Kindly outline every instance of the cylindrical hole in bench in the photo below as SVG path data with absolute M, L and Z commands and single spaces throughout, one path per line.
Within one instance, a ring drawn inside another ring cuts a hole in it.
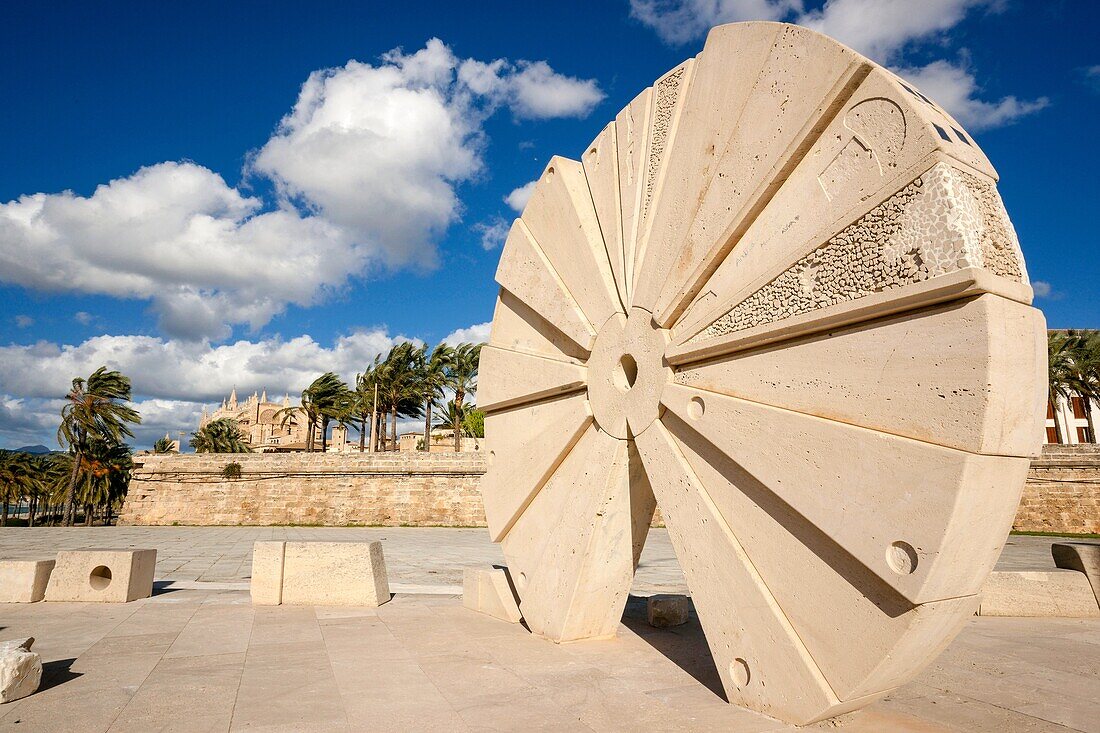
M 94 590 L 102 590 L 107 588 L 110 584 L 112 580 L 112 574 L 109 568 L 101 565 L 94 568 L 91 572 L 89 578 L 89 583 Z

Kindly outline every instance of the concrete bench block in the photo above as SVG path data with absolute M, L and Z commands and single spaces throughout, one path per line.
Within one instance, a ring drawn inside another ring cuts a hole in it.
M 510 623 L 519 623 L 522 618 L 517 599 L 507 572 L 504 568 L 465 568 L 463 579 L 463 605 L 467 608 Z
M 687 596 L 667 594 L 665 595 L 655 595 L 648 598 L 647 603 L 647 620 L 650 626 L 657 628 L 664 628 L 682 625 L 688 621 L 690 613 L 690 601 Z
M 2 560 L 0 564 L 0 603 L 31 603 L 41 601 L 44 597 L 48 581 L 55 564 L 55 560 Z
M 1050 617 L 1100 617 L 1100 610 L 1087 579 L 1082 573 L 1071 570 L 1055 570 L 1051 571 L 1008 571 L 992 573 L 982 590 L 982 598 L 978 613 L 982 616 Z
M 381 542 L 330 542 L 263 541 L 255 543 L 250 587 L 253 605 L 304 605 L 377 607 L 390 599 L 387 574 Z
M 0 642 L 0 703 L 8 703 L 33 694 L 39 687 L 43 670 L 40 656 L 30 650 L 34 642 L 33 636 L 9 641 Z
M 59 552 L 45 592 L 45 601 L 124 603 L 151 596 L 157 553 L 156 549 L 85 549 Z
M 1098 605 L 1100 605 L 1100 543 L 1071 542 L 1073 543 L 1054 543 L 1051 547 L 1052 555 L 1057 567 L 1076 571 L 1084 573 L 1089 582 Z

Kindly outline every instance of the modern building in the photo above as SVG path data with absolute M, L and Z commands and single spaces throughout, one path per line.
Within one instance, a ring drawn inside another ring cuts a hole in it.
M 1072 393 L 1069 399 L 1058 396 L 1056 406 L 1048 401 L 1046 419 L 1045 442 L 1049 444 L 1069 444 L 1096 443 L 1096 437 L 1090 434 L 1089 417 L 1091 416 L 1093 425 L 1100 425 L 1100 408 L 1094 400 L 1090 400 L 1087 407 L 1084 398 Z M 1086 414 L 1086 409 L 1090 414 Z

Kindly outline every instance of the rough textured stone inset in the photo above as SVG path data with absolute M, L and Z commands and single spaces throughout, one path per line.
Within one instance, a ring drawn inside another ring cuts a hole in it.
M 968 267 L 982 267 L 1019 282 L 1022 277 L 1020 250 L 993 184 L 941 162 L 918 178 L 840 232 L 694 337 L 693 342 L 768 324 L 872 294 L 913 284 Z

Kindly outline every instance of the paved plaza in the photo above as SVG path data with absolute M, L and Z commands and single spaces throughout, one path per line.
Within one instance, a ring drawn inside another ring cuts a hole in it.
M 501 562 L 501 557 L 482 529 L 374 528 L 14 528 L 0 533 L 0 557 L 48 557 L 59 549 L 86 547 L 155 547 L 159 550 L 155 596 L 124 605 L 53 603 L 0 605 L 0 639 L 34 635 L 46 669 L 39 693 L 0 708 L 0 729 L 24 731 L 331 731 L 424 730 L 769 731 L 790 729 L 777 721 L 727 705 L 697 619 L 678 629 L 653 629 L 644 623 L 644 594 L 685 589 L 664 529 L 652 532 L 618 639 L 557 645 L 534 637 L 522 629 L 464 609 L 458 594 L 462 568 Z M 853 731 L 1100 731 L 1100 620 L 975 618 L 942 657 L 916 679 L 866 710 L 818 726 Z M 382 540 L 396 597 L 378 609 L 251 606 L 247 590 L 251 547 L 256 539 Z M 1012 537 L 1000 563 L 1004 569 L 1049 568 L 1049 538 Z

